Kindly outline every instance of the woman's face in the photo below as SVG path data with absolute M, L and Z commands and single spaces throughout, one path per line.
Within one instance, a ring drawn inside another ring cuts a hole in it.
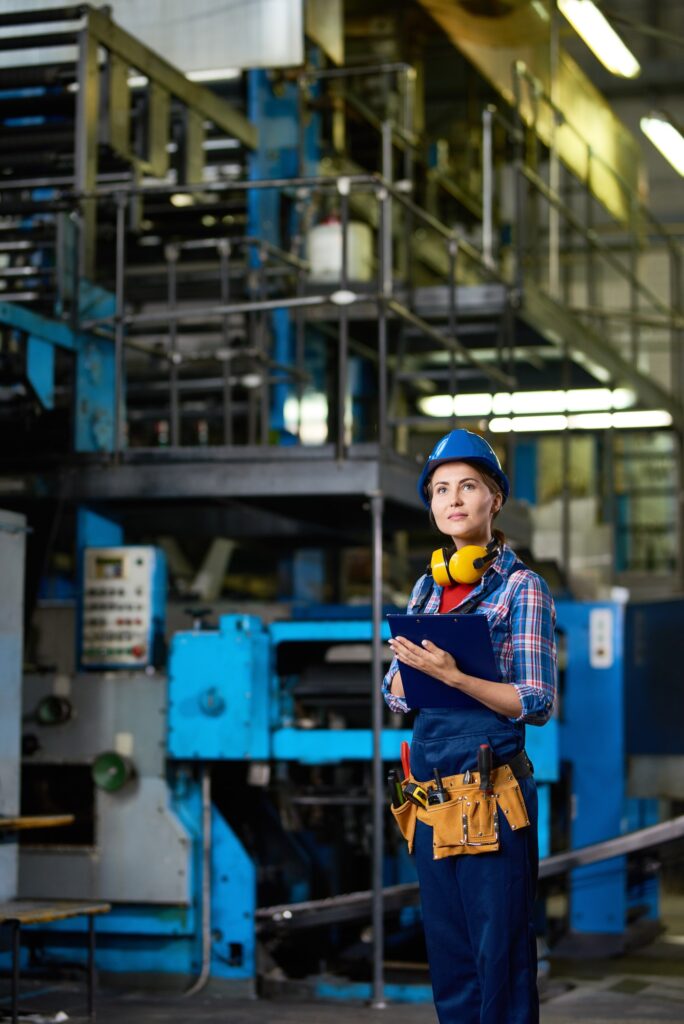
M 438 466 L 431 476 L 432 493 L 431 508 L 438 529 L 451 538 L 457 548 L 470 544 L 486 545 L 491 538 L 492 517 L 501 508 L 502 496 L 491 491 L 476 468 L 465 462 L 449 462 Z

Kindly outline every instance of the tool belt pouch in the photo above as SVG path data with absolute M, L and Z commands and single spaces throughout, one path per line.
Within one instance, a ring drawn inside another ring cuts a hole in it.
M 479 790 L 479 776 L 474 772 L 472 784 L 464 786 L 460 775 L 444 779 L 443 783 L 449 794 L 449 798 L 445 803 L 430 805 L 424 808 L 417 808 L 417 818 L 433 828 L 433 860 L 456 855 L 472 855 L 495 852 L 500 849 L 499 820 L 503 814 L 511 829 L 515 830 L 529 826 L 530 822 L 518 782 L 508 767 L 504 765 L 494 771 L 492 775 L 493 792 L 489 794 Z M 403 808 L 398 808 L 396 813 L 401 813 Z
M 530 822 L 524 799 L 520 788 L 520 784 L 507 765 L 504 765 L 494 771 L 493 777 L 494 793 L 499 808 L 500 814 L 504 816 L 511 830 L 515 831 L 529 826 Z
M 469 786 L 459 791 L 451 790 L 449 801 L 419 810 L 419 818 L 433 828 L 433 860 L 456 855 L 494 852 L 499 849 L 498 821 L 496 799 L 481 792 L 475 787 Z
M 414 841 L 418 808 L 415 804 L 407 800 L 400 807 L 389 806 L 402 835 L 407 842 L 409 854 L 413 852 Z

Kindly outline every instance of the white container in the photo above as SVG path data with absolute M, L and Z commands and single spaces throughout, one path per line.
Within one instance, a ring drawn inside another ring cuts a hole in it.
M 342 226 L 338 218 L 330 218 L 310 230 L 307 245 L 308 257 L 311 267 L 311 279 L 322 283 L 339 284 L 342 270 Z M 370 281 L 373 275 L 372 255 L 373 251 L 373 236 L 370 226 L 362 222 L 350 221 L 347 228 L 347 276 L 349 281 Z

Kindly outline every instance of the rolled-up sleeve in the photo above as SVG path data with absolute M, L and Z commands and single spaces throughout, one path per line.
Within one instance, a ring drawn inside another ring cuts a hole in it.
M 517 587 L 511 603 L 511 636 L 513 652 L 513 670 L 511 682 L 519 694 L 522 706 L 521 716 L 514 720 L 533 725 L 544 725 L 552 714 L 556 694 L 557 662 L 555 635 L 555 608 L 547 585 L 542 578 L 532 573 L 526 573 Z
M 390 692 L 391 683 L 399 668 L 399 664 L 396 656 L 392 661 L 388 671 L 383 680 L 382 687 L 382 692 L 386 703 L 391 711 L 398 713 L 408 713 L 409 709 L 405 699 Z

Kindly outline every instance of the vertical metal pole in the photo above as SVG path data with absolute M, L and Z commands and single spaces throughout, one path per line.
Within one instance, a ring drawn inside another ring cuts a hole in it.
M 372 1006 L 379 1009 L 385 1007 L 383 962 L 384 958 L 383 871 L 384 835 L 384 815 L 385 807 L 383 777 L 382 738 L 383 699 L 381 690 L 382 664 L 381 632 L 382 618 L 382 532 L 384 499 L 381 492 L 373 492 L 370 499 L 372 522 L 372 721 L 373 727 L 372 810 L 373 843 L 372 890 L 373 972 L 373 985 Z
M 631 238 L 630 251 L 630 280 L 629 284 L 630 304 L 630 356 L 632 364 L 635 369 L 639 369 L 639 362 L 640 346 L 638 317 L 639 307 L 639 292 L 637 286 L 637 281 L 639 274 L 639 252 L 638 221 L 639 213 L 637 204 L 633 201 L 631 205 L 630 216 Z
M 514 114 L 516 127 L 514 142 L 515 155 L 514 159 L 515 181 L 515 261 L 514 280 L 515 302 L 519 304 L 524 287 L 525 267 L 527 199 L 527 186 L 523 171 L 525 160 L 525 126 L 521 113 L 520 77 L 515 69 L 513 82 L 515 102 Z
M 126 194 L 118 194 L 116 198 L 115 280 L 115 336 L 114 359 L 115 365 L 114 398 L 114 457 L 119 459 L 123 446 L 122 430 L 124 418 L 123 380 L 124 370 L 125 260 L 125 219 L 127 200 Z
M 603 446 L 604 470 L 603 474 L 604 484 L 605 519 L 613 526 L 610 555 L 609 580 L 611 584 L 615 583 L 617 555 L 617 507 L 615 485 L 615 429 L 611 427 L 604 432 Z
M 681 253 L 675 243 L 670 243 L 670 306 L 673 313 L 670 342 L 671 348 L 672 393 L 681 406 L 684 401 L 684 354 L 682 348 L 684 344 L 684 332 L 679 325 L 684 309 Z M 675 447 L 676 469 L 675 476 L 676 498 L 676 549 L 675 556 L 676 576 L 679 590 L 684 590 L 684 432 L 678 429 L 675 433 Z
M 404 127 L 408 135 L 413 135 L 414 118 L 416 70 L 412 67 L 408 67 L 403 72 L 404 92 L 403 115 Z M 413 147 L 405 140 L 403 155 L 403 177 L 406 182 L 413 182 L 413 166 L 414 160 Z
M 598 294 L 597 265 L 594 246 L 589 238 L 587 238 L 586 245 L 587 262 L 585 270 L 586 276 L 586 286 L 587 304 L 590 309 L 598 308 Z M 585 227 L 587 231 L 593 233 L 594 223 L 594 199 L 592 191 L 592 162 L 593 152 L 592 148 L 588 143 L 587 148 L 587 175 L 585 185 Z
M 559 196 L 560 182 L 560 162 L 558 149 L 557 134 L 559 125 L 558 104 L 559 42 L 559 14 L 555 0 L 551 2 L 550 46 L 550 97 L 552 105 L 552 131 L 549 155 L 549 186 L 552 193 Z M 554 204 L 549 204 L 549 257 L 549 294 L 556 299 L 561 299 L 560 267 L 560 211 Z
M 385 212 L 381 242 L 383 249 L 382 257 L 384 274 L 381 282 L 383 295 L 391 298 L 393 287 L 393 256 L 392 233 L 392 203 L 391 196 L 387 193 L 385 201 Z M 381 170 L 383 179 L 391 185 L 393 178 L 392 151 L 392 123 L 384 120 L 381 127 L 382 145 L 382 159 Z
M 96 186 L 97 178 L 99 100 L 99 69 L 98 62 L 99 44 L 86 23 L 78 37 L 78 89 L 76 97 L 76 111 L 74 165 L 74 182 L 77 193 L 92 193 Z M 84 276 L 92 280 L 95 262 L 96 205 L 94 197 L 82 198 L 82 232 L 79 240 L 80 248 L 79 258 Z
M 297 425 L 296 434 L 301 443 L 302 408 L 305 386 L 304 382 L 305 346 L 306 336 L 303 312 L 299 307 L 295 312 L 295 367 L 297 371 L 295 382 L 295 391 L 297 402 Z M 304 271 L 300 269 L 297 273 L 297 282 L 296 291 L 297 297 L 303 296 L 305 291 L 305 280 Z
M 297 308 L 295 312 L 295 364 L 297 372 L 295 388 L 297 401 L 297 436 L 301 444 L 302 407 L 305 388 L 304 379 L 304 371 L 306 352 L 306 330 L 303 309 Z M 298 220 L 299 256 L 301 260 L 306 260 L 306 239 L 308 219 L 305 199 L 310 203 L 310 192 L 299 194 L 297 205 Z M 297 272 L 297 281 L 296 292 L 298 298 L 305 294 L 306 278 L 304 269 L 300 268 Z
M 21 953 L 20 946 L 20 922 L 15 920 L 11 922 L 12 934 L 12 964 L 11 969 L 12 973 L 11 990 L 11 1010 L 12 1024 L 17 1024 L 18 1018 L 18 1005 L 20 958 Z
M 448 328 L 449 336 L 455 341 L 457 337 L 457 307 L 456 280 L 458 245 L 457 239 L 453 238 L 447 242 L 448 270 L 449 277 L 448 290 Z M 456 353 L 452 350 L 449 354 L 449 388 L 452 401 L 452 410 L 451 414 L 452 426 L 455 426 L 456 417 L 454 400 L 457 392 L 457 374 Z
M 90 1018 L 94 1017 L 95 1003 L 95 929 L 94 914 L 88 914 L 88 949 L 87 972 L 87 1011 Z
M 342 305 L 339 309 L 338 377 L 337 382 L 337 422 L 336 457 L 340 460 L 345 458 L 347 442 L 347 422 L 346 407 L 349 369 L 348 367 L 349 329 L 348 308 Z M 340 288 L 343 292 L 348 289 L 349 207 L 349 182 L 345 177 L 337 181 L 340 199 L 341 259 Z
M 566 580 L 569 584 L 570 574 L 571 542 L 570 543 L 571 520 L 570 468 L 571 448 L 571 432 L 567 427 L 561 434 L 562 485 L 561 506 L 561 562 L 566 576 Z M 567 344 L 564 351 L 563 368 L 563 387 L 566 391 L 570 386 L 571 364 Z
M 379 291 L 381 298 L 379 304 L 378 331 L 379 385 L 379 443 L 381 448 L 385 447 L 388 441 L 387 420 L 388 405 L 387 390 L 387 311 L 386 302 L 393 297 L 393 212 L 392 197 L 385 187 L 377 192 L 379 204 L 378 262 Z M 390 121 L 383 121 L 381 128 L 381 173 L 385 182 L 390 183 L 393 175 L 392 160 L 392 125 Z M 412 284 L 410 236 L 407 254 L 409 273 L 409 288 Z M 395 377 L 392 392 L 396 392 L 397 381 Z M 407 220 L 407 231 L 410 231 L 410 222 Z
M 233 439 L 233 422 L 231 372 L 232 362 L 230 352 L 229 318 L 226 314 L 222 319 L 222 345 L 224 349 L 222 363 L 223 391 L 223 441 L 226 446 L 232 445 Z M 229 239 L 222 239 L 218 245 L 219 258 L 220 292 L 222 304 L 227 305 L 230 300 L 230 278 L 229 263 L 231 248 Z
M 270 380 L 268 329 L 268 313 L 264 311 L 260 316 L 259 339 L 259 349 L 262 356 L 262 379 L 260 395 L 260 420 L 261 446 L 267 446 L 269 442 L 270 414 Z M 265 301 L 267 297 L 267 286 L 266 269 L 267 253 L 264 247 L 260 246 L 258 251 L 259 255 L 259 297 L 261 301 Z
M 177 346 L 178 336 L 178 325 L 176 319 L 172 317 L 169 324 L 169 378 L 170 442 L 172 447 L 177 447 L 180 442 L 180 421 L 178 379 L 179 354 Z M 176 308 L 177 298 L 177 266 L 179 251 L 177 245 L 166 245 L 165 252 L 167 263 L 167 302 L 169 310 L 172 314 Z
M 494 268 L 493 243 L 493 120 L 494 108 L 489 104 L 483 111 L 482 118 L 482 201 L 483 217 L 482 222 L 483 258 L 486 265 Z
M 387 315 L 383 285 L 385 274 L 384 262 L 385 248 L 383 243 L 385 222 L 387 215 L 386 207 L 388 194 L 386 189 L 382 188 L 377 191 L 378 209 L 378 234 L 377 238 L 378 264 L 378 300 L 377 307 L 378 329 L 378 441 L 381 453 L 386 449 L 388 441 L 388 429 L 387 425 L 388 407 L 387 384 Z

